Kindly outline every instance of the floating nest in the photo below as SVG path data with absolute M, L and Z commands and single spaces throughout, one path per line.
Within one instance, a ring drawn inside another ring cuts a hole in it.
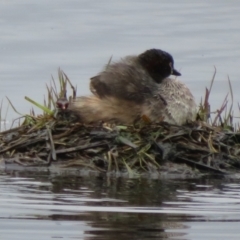
M 31 166 L 46 167 L 56 163 L 63 167 L 85 167 L 101 172 L 122 171 L 135 172 L 139 173 L 145 171 L 160 171 L 167 162 L 185 164 L 197 169 L 201 172 L 220 173 L 228 173 L 236 171 L 240 168 L 240 133 L 228 132 L 224 132 L 218 128 L 214 128 L 202 122 L 197 122 L 181 126 L 170 125 L 166 123 L 145 125 L 141 126 L 117 126 L 102 124 L 92 126 L 81 124 L 71 119 L 68 119 L 72 115 L 66 112 L 55 119 L 51 119 L 42 128 L 38 128 L 23 126 L 0 133 L 0 157 L 8 164 L 16 163 L 27 167 Z
M 110 125 L 105 123 L 101 123 L 93 125 L 80 124 L 74 113 L 69 110 L 59 110 L 36 117 L 32 114 L 25 117 L 25 122 L 19 127 L 8 130 L 0 133 L 0 157 L 5 164 L 17 164 L 26 167 L 48 167 L 54 165 L 65 168 L 88 169 L 100 172 L 123 172 L 139 174 L 145 172 L 161 172 L 178 164 L 178 166 L 187 166 L 201 173 L 206 173 L 225 174 L 237 172 L 240 168 L 240 132 L 237 132 L 217 126 L 212 126 L 203 121 L 198 121 L 181 126 L 171 125 L 166 123 L 156 124 L 152 124 L 141 122 L 135 125 L 127 126 Z M 62 83 L 61 93 L 55 97 L 62 97 L 66 92 L 66 80 L 68 80 L 65 74 L 60 71 Z M 52 89 L 48 90 L 49 102 L 53 102 Z

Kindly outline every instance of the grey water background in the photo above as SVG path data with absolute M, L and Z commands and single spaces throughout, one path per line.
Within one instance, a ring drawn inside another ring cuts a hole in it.
M 45 84 L 51 80 L 51 75 L 57 78 L 57 70 L 60 66 L 67 74 L 73 83 L 78 86 L 78 95 L 89 94 L 89 78 L 101 70 L 112 54 L 114 61 L 128 54 L 137 54 L 149 48 L 160 48 L 171 53 L 175 60 L 175 67 L 182 72 L 181 80 L 187 84 L 198 102 L 204 94 L 205 87 L 209 85 L 214 70 L 213 66 L 217 67 L 217 74 L 210 100 L 213 109 L 218 108 L 229 90 L 227 79 L 229 74 L 234 92 L 235 115 L 238 116 L 237 105 L 239 99 L 240 79 L 240 50 L 239 46 L 240 34 L 240 2 L 232 0 L 198 1 L 125 1 L 94 1 L 54 0 L 50 1 L 10 0 L 0 0 L 0 100 L 4 99 L 2 113 L 6 111 L 7 102 L 5 96 L 9 97 L 17 110 L 22 113 L 29 112 L 31 105 L 23 99 L 25 95 L 41 103 L 46 90 Z M 51 239 L 55 238 L 70 239 L 160 239 L 168 238 L 179 239 L 239 239 L 240 200 L 239 180 L 216 179 L 192 180 L 109 179 L 104 177 L 93 177 L 59 176 L 47 171 L 38 173 L 10 171 L 3 168 L 0 174 L 0 239 Z M 6 118 L 8 124 L 19 115 L 9 109 Z
M 89 93 L 89 78 L 100 71 L 112 55 L 114 61 L 126 55 L 133 54 L 138 54 L 149 48 L 161 48 L 171 53 L 175 60 L 175 67 L 182 72 L 181 80 L 187 84 L 192 91 L 198 103 L 204 95 L 206 86 L 209 86 L 214 70 L 215 65 L 217 69 L 217 74 L 211 97 L 212 110 L 220 106 L 225 96 L 229 92 L 227 78 L 229 74 L 233 87 L 235 96 L 234 101 L 236 106 L 238 100 L 238 91 L 240 84 L 239 58 L 240 54 L 239 41 L 240 37 L 239 24 L 240 20 L 239 11 L 240 3 L 236 1 L 182 1 L 178 3 L 174 1 L 103 1 L 68 1 L 60 0 L 56 1 L 2 0 L 0 4 L 0 24 L 1 30 L 0 37 L 0 100 L 8 96 L 18 111 L 22 113 L 29 112 L 31 104 L 24 100 L 24 95 L 41 102 L 46 91 L 45 84 L 50 82 L 52 76 L 57 77 L 57 70 L 60 66 L 67 74 L 73 83 L 78 86 L 78 95 L 85 95 Z M 6 119 L 11 120 L 18 115 L 10 110 Z

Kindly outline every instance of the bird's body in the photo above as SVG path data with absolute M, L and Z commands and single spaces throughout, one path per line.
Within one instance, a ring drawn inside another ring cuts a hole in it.
M 110 96 L 121 99 L 141 103 L 147 98 L 152 95 L 152 89 L 156 88 L 156 83 L 151 77 L 145 69 L 141 67 L 137 60 L 137 57 L 133 56 L 129 56 L 116 63 L 111 64 L 107 65 L 103 71 L 98 75 L 90 79 L 90 89 L 92 93 L 102 99 L 105 97 Z
M 151 49 L 137 56 L 129 56 L 116 63 L 109 64 L 96 76 L 91 78 L 90 89 L 94 95 L 87 97 L 77 97 L 69 108 L 79 115 L 81 121 L 85 123 L 89 123 L 101 121 L 127 124 L 131 124 L 144 116 L 153 122 L 165 121 L 171 123 L 181 125 L 188 121 L 194 120 L 196 116 L 196 104 L 190 90 L 181 82 L 174 78 L 167 78 L 172 74 L 177 76 L 182 75 L 174 69 L 174 62 L 171 55 L 161 50 Z
M 153 95 L 146 98 L 143 103 L 139 102 L 139 103 L 127 100 L 125 100 L 113 97 L 108 97 L 100 98 L 96 96 L 79 97 L 75 99 L 74 103 L 71 109 L 79 113 L 79 116 L 82 122 L 87 123 L 99 122 L 100 121 L 116 123 L 131 124 L 145 116 L 152 122 L 159 122 L 164 121 L 173 124 L 181 125 L 189 121 L 193 121 L 196 119 L 197 107 L 193 96 L 188 88 L 182 83 L 176 79 L 170 78 L 166 78 L 161 84 L 157 85 L 155 91 L 153 91 Z

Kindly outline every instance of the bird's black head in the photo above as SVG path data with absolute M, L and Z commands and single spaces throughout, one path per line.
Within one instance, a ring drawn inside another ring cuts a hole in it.
M 140 63 L 148 72 L 153 79 L 158 83 L 159 83 L 164 79 L 170 75 L 181 76 L 181 75 L 178 71 L 174 69 L 174 61 L 172 56 L 168 53 L 159 49 L 150 49 L 139 55 L 138 58 Z

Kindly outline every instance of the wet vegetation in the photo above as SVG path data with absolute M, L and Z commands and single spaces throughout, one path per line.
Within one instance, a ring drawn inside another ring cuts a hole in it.
M 210 119 L 210 108 L 209 99 L 216 72 L 213 76 L 210 87 L 206 89 L 205 97 L 200 104 L 197 120 L 184 126 L 178 126 L 165 123 L 156 124 L 150 123 L 144 119 L 132 126 L 121 126 L 105 123 L 90 125 L 81 124 L 73 112 L 67 109 L 67 105 L 76 95 L 76 90 L 64 72 L 59 69 L 59 84 L 52 79 L 51 85 L 47 87 L 47 96 L 42 105 L 26 97 L 26 99 L 42 110 L 43 115 L 36 115 L 33 109 L 29 114 L 21 116 L 22 122 L 19 126 L 5 131 L 0 132 L 0 156 L 5 164 L 17 164 L 27 167 L 33 166 L 44 167 L 55 165 L 64 168 L 79 168 L 89 169 L 99 172 L 125 172 L 132 176 L 139 175 L 144 172 L 161 174 L 170 169 L 178 168 L 183 172 L 191 169 L 191 173 L 208 174 L 225 174 L 237 172 L 240 167 L 240 135 L 239 126 L 233 122 L 232 106 L 233 96 L 231 84 L 229 79 L 230 97 L 232 103 L 228 103 L 228 94 L 225 98 L 221 106 L 215 113 L 214 118 Z M 73 95 L 67 98 L 67 90 L 70 86 Z M 11 107 L 17 112 L 10 100 L 8 100 Z M 60 89 L 56 91 L 59 85 Z

